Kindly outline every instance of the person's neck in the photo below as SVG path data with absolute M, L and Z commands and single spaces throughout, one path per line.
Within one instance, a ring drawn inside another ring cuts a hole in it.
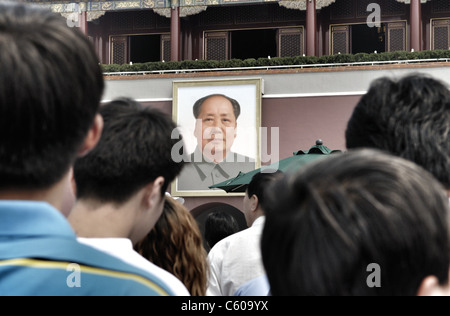
M 68 218 L 69 221 L 78 237 L 91 238 L 126 238 L 131 239 L 134 222 L 134 216 L 133 211 L 126 202 L 124 205 L 119 206 L 109 203 L 103 203 L 82 199 L 77 201 Z
M 248 225 L 248 227 L 252 227 L 255 222 L 260 218 L 265 215 L 263 211 L 259 208 L 258 209 L 254 215 L 251 219 L 249 223 L 247 223 Z
M 65 199 L 65 195 L 67 191 L 69 173 L 67 173 L 62 179 L 55 184 L 50 187 L 46 189 L 8 189 L 0 190 L 0 200 L 12 200 L 33 201 L 37 201 L 46 202 L 50 204 L 58 210 L 62 211 Z

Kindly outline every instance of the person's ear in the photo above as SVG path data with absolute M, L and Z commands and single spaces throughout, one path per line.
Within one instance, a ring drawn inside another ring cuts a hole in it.
M 101 137 L 104 124 L 103 117 L 99 114 L 97 114 L 94 119 L 94 121 L 85 138 L 81 147 L 80 148 L 78 152 L 78 156 L 81 157 L 85 155 L 95 147 L 98 143 Z
M 417 296 L 449 296 L 450 294 L 450 285 L 442 286 L 439 283 L 439 281 L 437 277 L 433 276 L 427 276 L 422 282 L 420 286 L 418 291 Z
M 153 209 L 160 203 L 163 198 L 161 195 L 161 190 L 165 182 L 164 178 L 160 176 L 160 177 L 156 178 L 151 184 L 147 185 L 147 191 L 145 195 L 144 201 L 146 205 L 145 205 L 147 209 Z
M 258 209 L 259 201 L 258 197 L 256 195 L 252 195 L 252 197 L 250 197 L 250 208 L 252 212 L 254 212 Z

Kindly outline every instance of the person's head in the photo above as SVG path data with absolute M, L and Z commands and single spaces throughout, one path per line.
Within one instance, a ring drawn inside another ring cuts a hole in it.
M 364 95 L 356 107 L 348 124 L 346 134 L 346 142 L 349 149 L 366 147 L 384 150 L 418 164 L 430 172 L 450 191 L 450 92 L 447 86 L 438 80 L 422 75 L 411 75 L 397 80 L 386 78 L 382 78 L 373 82 L 368 93 Z
M 162 212 L 164 197 L 167 187 L 181 171 L 183 164 L 174 162 L 171 158 L 171 150 L 176 141 L 171 139 L 172 130 L 176 128 L 175 123 L 169 117 L 158 110 L 142 106 L 138 103 L 130 99 L 122 98 L 102 106 L 100 110 L 104 120 L 104 130 L 98 145 L 87 155 L 77 160 L 74 165 L 74 175 L 76 186 L 76 195 L 78 200 L 96 205 L 103 204 L 111 204 L 119 207 L 133 199 L 139 197 L 143 199 L 141 206 L 146 210 L 143 215 L 152 216 L 151 220 L 139 221 L 139 225 L 146 226 L 141 230 L 145 233 L 141 238 L 149 231 Z
M 203 242 L 200 230 L 195 220 L 188 210 L 181 204 L 169 197 L 165 198 L 164 210 L 162 215 L 152 230 L 135 248 L 142 256 L 162 268 L 168 271 L 181 280 L 189 291 L 191 295 L 198 296 L 204 296 L 206 293 L 208 265 L 207 267 L 207 254 L 203 247 Z
M 220 162 L 225 159 L 231 148 L 236 137 L 237 120 L 241 111 L 240 105 L 236 100 L 224 95 L 215 94 L 201 98 L 194 104 L 193 111 L 196 122 L 195 130 L 194 134 L 197 139 L 198 147 L 207 158 L 216 162 Z
M 229 236 L 238 232 L 239 232 L 239 225 L 236 219 L 230 214 L 224 211 L 217 211 L 209 214 L 205 222 L 205 238 L 210 248 L 213 248 L 216 243 Z
M 87 37 L 75 28 L 69 28 L 62 17 L 47 10 L 33 6 L 12 2 L 0 2 L 0 167 L 0 190 L 16 190 L 20 191 L 47 190 L 60 181 L 70 168 L 77 155 L 82 154 L 95 145 L 101 132 L 101 117 L 97 115 L 104 86 L 102 71 L 96 54 Z
M 276 183 L 268 193 L 267 216 L 262 239 L 262 257 L 274 295 L 408 295 L 429 294 L 434 290 L 448 285 L 450 258 L 449 231 L 449 204 L 443 188 L 429 173 L 410 161 L 373 150 L 360 150 L 329 158 L 312 164 L 307 168 Z
M 277 171 L 271 170 L 271 172 L 261 172 L 254 175 L 246 190 L 243 203 L 243 209 L 247 224 L 250 227 L 258 217 L 263 216 L 265 213 L 266 197 L 267 191 L 270 185 L 274 182 L 278 180 L 283 177 L 283 173 L 281 171 Z

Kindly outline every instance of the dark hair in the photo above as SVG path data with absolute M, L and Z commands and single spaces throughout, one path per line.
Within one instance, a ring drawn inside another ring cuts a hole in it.
M 216 243 L 229 236 L 238 232 L 239 232 L 239 225 L 236 219 L 230 214 L 226 212 L 222 211 L 217 211 L 209 214 L 205 222 L 205 238 L 210 248 L 213 248 Z
M 266 222 L 262 239 L 262 254 L 273 295 L 416 295 L 421 283 L 427 276 L 435 275 L 442 286 L 448 282 L 450 255 L 448 218 L 449 204 L 443 188 L 430 174 L 411 162 L 373 150 L 363 150 L 335 156 L 314 163 L 304 170 L 277 183 L 268 192 L 269 198 Z M 369 287 L 367 281 L 370 274 L 367 269 L 372 262 L 378 264 L 381 270 L 381 287 Z
M 204 97 L 196 101 L 193 108 L 194 117 L 197 119 L 199 116 L 201 112 L 201 108 L 204 102 L 209 99 L 213 97 L 222 97 L 228 100 L 231 104 L 233 108 L 234 113 L 236 120 L 240 116 L 241 110 L 241 109 L 240 105 L 238 101 L 225 95 L 221 94 L 213 94 Z
M 394 80 L 387 78 L 382 78 L 373 82 L 370 89 L 357 105 L 347 126 L 346 137 L 347 148 L 358 148 L 365 147 L 381 149 L 414 162 L 418 164 L 430 172 L 443 184 L 450 190 L 450 91 L 444 84 L 439 81 L 423 75 L 411 75 L 398 80 Z
M 186 287 L 192 296 L 205 296 L 207 287 L 207 277 L 209 268 L 208 263 L 207 254 L 203 246 L 203 241 L 201 233 L 197 223 L 191 213 L 182 205 L 171 198 L 166 197 L 165 200 L 163 213 L 153 229 L 148 233 L 146 237 L 135 246 L 136 251 L 140 253 L 146 259 L 177 277 Z
M 247 188 L 246 193 L 250 199 L 255 194 L 258 198 L 258 203 L 262 210 L 266 211 L 265 203 L 266 205 L 266 192 L 268 187 L 274 182 L 282 178 L 284 174 L 278 170 L 277 171 L 271 170 L 271 172 L 261 172 L 254 175 L 252 179 Z
M 171 156 L 171 150 L 177 140 L 171 139 L 171 134 L 176 125 L 169 117 L 158 110 L 145 107 L 130 99 L 119 99 L 101 107 L 100 112 L 104 119 L 104 126 L 103 133 L 98 145 L 86 156 L 78 159 L 74 166 L 74 175 L 77 187 L 77 198 L 94 199 L 107 202 L 123 203 L 144 186 L 152 182 L 159 176 L 164 177 L 165 181 L 161 194 L 164 195 L 167 187 L 181 171 L 183 164 L 174 162 Z
M 9 2 L 0 2 L 0 168 L 0 188 L 10 187 L 14 188 L 37 189 L 47 188 L 59 181 L 75 159 L 78 151 L 97 113 L 104 86 L 102 71 L 96 54 L 88 39 L 77 29 L 68 27 L 65 20 L 59 15 L 38 7 Z

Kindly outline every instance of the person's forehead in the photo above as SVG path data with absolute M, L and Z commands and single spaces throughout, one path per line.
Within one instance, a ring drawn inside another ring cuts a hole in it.
M 234 110 L 231 101 L 226 98 L 222 96 L 213 96 L 215 97 L 211 97 L 204 101 L 202 105 L 200 113 L 206 114 L 211 113 L 215 113 L 219 112 L 225 114 L 229 113 L 234 114 Z

